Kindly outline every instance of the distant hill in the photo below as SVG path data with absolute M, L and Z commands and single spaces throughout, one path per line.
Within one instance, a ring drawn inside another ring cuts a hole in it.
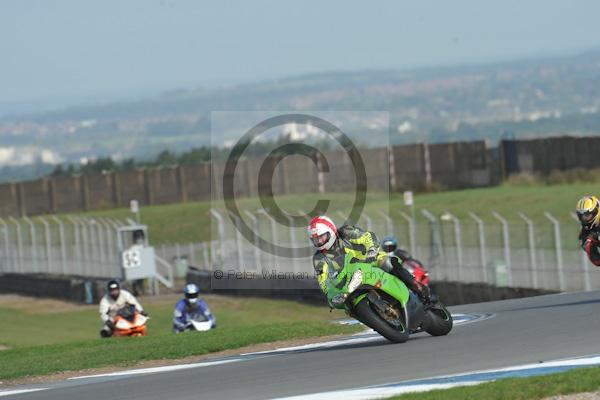
M 45 113 L 5 117 L 0 120 L 0 148 L 14 148 L 21 151 L 44 151 L 57 160 L 74 161 L 90 156 L 147 157 L 166 149 L 179 151 L 210 144 L 210 110 L 382 110 L 390 113 L 392 143 L 407 143 L 426 140 L 439 141 L 478 139 L 486 138 L 494 141 L 503 135 L 530 136 L 561 134 L 595 134 L 599 132 L 600 92 L 600 51 L 591 51 L 577 56 L 525 60 L 484 65 L 433 68 L 403 71 L 381 70 L 321 73 L 212 90 L 201 89 L 168 92 L 160 96 L 140 101 L 76 107 Z M 360 137 L 360 132 L 368 132 L 369 121 L 357 124 L 351 134 Z M 0 150 L 0 166 L 11 162 L 2 159 Z M 229 121 L 234 127 L 238 121 Z M 220 140 L 228 140 L 225 134 Z

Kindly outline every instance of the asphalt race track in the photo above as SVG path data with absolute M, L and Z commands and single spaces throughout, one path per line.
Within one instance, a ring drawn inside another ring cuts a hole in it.
M 34 399 L 55 400 L 74 399 L 99 400 L 138 399 L 142 400 L 187 399 L 266 399 L 354 388 L 457 373 L 497 368 L 577 356 L 600 354 L 600 291 L 557 295 L 451 307 L 453 313 L 489 315 L 494 317 L 458 326 L 446 337 L 433 338 L 426 334 L 415 335 L 405 344 L 389 344 L 384 338 L 362 342 L 343 342 L 328 348 L 307 349 L 300 351 L 285 351 L 226 360 L 222 363 L 160 373 L 79 379 L 44 385 L 32 386 L 47 389 L 40 391 L 9 395 L 0 393 L 8 399 Z

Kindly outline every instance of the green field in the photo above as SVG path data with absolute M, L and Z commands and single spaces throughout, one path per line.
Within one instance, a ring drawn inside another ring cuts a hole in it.
M 389 398 L 389 400 L 501 400 L 509 399 L 514 400 L 534 400 L 547 398 L 554 396 L 597 391 L 600 387 L 600 367 L 577 369 L 568 372 L 535 377 L 506 379 L 474 386 L 459 387 L 445 390 L 437 390 L 421 393 L 411 393 Z M 591 399 L 596 397 L 585 397 Z
M 491 212 L 496 211 L 512 222 L 518 224 L 524 223 L 518 218 L 517 212 L 521 211 L 537 222 L 549 228 L 549 222 L 543 215 L 544 211 L 548 211 L 558 218 L 564 225 L 576 230 L 578 226 L 569 214 L 573 212 L 577 199 L 583 195 L 600 192 L 600 185 L 591 183 L 576 183 L 578 184 L 558 185 L 502 186 L 490 188 L 461 190 L 421 194 L 415 196 L 415 204 L 418 223 L 425 226 L 426 220 L 421 216 L 420 209 L 427 209 L 438 216 L 447 211 L 466 221 L 471 221 L 468 216 L 469 211 L 475 212 L 492 225 L 499 222 L 492 217 Z M 185 243 L 206 241 L 211 235 L 211 226 L 212 218 L 209 212 L 210 202 L 191 203 L 144 207 L 142 211 L 142 221 L 150 227 L 151 241 L 156 245 L 172 243 Z M 379 210 L 386 211 L 389 203 L 391 218 L 404 224 L 399 212 L 410 212 L 403 203 L 402 194 L 393 194 L 390 199 L 383 195 L 370 196 L 365 211 L 374 219 L 380 219 Z M 296 214 L 298 209 L 308 210 L 324 195 L 306 194 L 301 196 L 282 196 L 275 199 L 283 210 Z M 332 208 L 339 209 L 347 213 L 351 206 L 354 197 L 341 193 L 325 195 L 331 200 Z M 92 212 L 85 215 L 123 218 L 131 217 L 130 211 L 124 209 Z M 239 199 L 239 209 L 254 210 L 261 206 L 257 199 Z M 342 222 L 338 215 L 332 212 L 332 216 L 337 224 Z
M 141 361 L 179 358 L 199 355 L 256 344 L 291 339 L 297 339 L 353 332 L 360 328 L 332 324 L 331 319 L 342 317 L 341 313 L 330 313 L 327 307 L 316 307 L 289 301 L 278 301 L 250 298 L 236 298 L 210 295 L 205 298 L 216 315 L 218 326 L 215 330 L 200 333 L 192 332 L 176 335 L 171 332 L 171 317 L 176 297 L 160 300 L 148 298 L 140 300 L 152 317 L 148 325 L 149 335 L 143 338 L 123 338 L 99 339 L 100 320 L 95 306 L 77 306 L 51 300 L 37 300 L 27 299 L 7 302 L 5 296 L 0 296 L 0 318 L 2 322 L 0 333 L 0 344 L 10 348 L 0 352 L 0 381 L 32 375 L 40 375 L 108 366 L 131 366 Z

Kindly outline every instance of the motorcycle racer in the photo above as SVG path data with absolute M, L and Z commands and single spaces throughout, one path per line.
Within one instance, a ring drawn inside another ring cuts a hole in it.
M 107 283 L 107 292 L 100 301 L 99 309 L 100 316 L 104 324 L 100 332 L 100 336 L 104 338 L 112 336 L 114 328 L 114 318 L 116 314 L 121 308 L 127 304 L 132 304 L 143 316 L 148 316 L 139 302 L 131 293 L 124 289 L 121 289 L 119 282 L 116 280 L 112 280 Z
M 189 328 L 190 320 L 193 316 L 199 313 L 203 315 L 206 319 L 212 323 L 212 329 L 216 328 L 216 319 L 203 299 L 199 298 L 200 289 L 196 284 L 190 283 L 185 286 L 184 291 L 185 298 L 180 300 L 176 305 L 174 312 L 173 323 L 173 328 L 175 333 L 183 332 Z
M 402 267 L 399 257 L 388 257 L 387 253 L 381 250 L 379 240 L 373 232 L 365 231 L 356 226 L 344 225 L 338 229 L 331 219 L 325 216 L 318 216 L 312 219 L 308 227 L 308 233 L 313 244 L 317 249 L 313 257 L 313 264 L 319 285 L 322 291 L 326 294 L 327 290 L 325 283 L 330 268 L 340 271 L 343 266 L 346 254 L 350 254 L 354 259 L 360 262 L 371 262 L 402 280 L 408 288 L 415 292 L 424 303 L 430 303 L 431 299 L 428 287 L 418 283 L 410 273 Z M 389 259 L 391 266 L 385 261 Z
M 577 215 L 582 227 L 579 236 L 580 245 L 587 255 L 590 261 L 596 266 L 600 266 L 600 202 L 596 196 L 589 195 L 583 197 L 577 202 L 576 211 Z
M 402 262 L 402 267 L 408 270 L 415 278 L 420 283 L 427 285 L 429 280 L 429 275 L 425 269 L 422 262 L 414 258 L 405 250 L 398 248 L 398 243 L 395 237 L 391 236 L 382 238 L 381 245 L 382 250 L 390 255 L 396 255 Z

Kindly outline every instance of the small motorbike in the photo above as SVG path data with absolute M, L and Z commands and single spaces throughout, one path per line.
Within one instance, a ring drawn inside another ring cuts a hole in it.
M 114 322 L 113 336 L 122 337 L 127 336 L 138 337 L 147 335 L 147 327 L 146 327 L 149 317 L 142 315 L 133 304 L 127 304 L 118 310 L 113 322 Z
M 214 322 L 207 319 L 206 316 L 201 313 L 194 313 L 189 320 L 185 330 L 188 331 L 207 331 L 215 328 Z

